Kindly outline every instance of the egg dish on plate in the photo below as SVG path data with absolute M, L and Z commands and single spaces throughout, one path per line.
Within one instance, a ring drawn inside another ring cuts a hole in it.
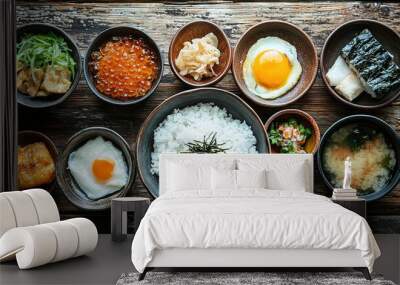
M 127 184 L 128 178 L 128 170 L 122 152 L 118 149 L 109 141 L 104 140 L 101 136 L 88 141 L 82 146 L 75 151 L 71 153 L 68 159 L 68 167 L 73 177 L 78 184 L 82 191 L 89 199 L 96 200 L 112 194 L 118 191 Z
M 243 75 L 246 86 L 252 93 L 264 99 L 274 99 L 285 94 L 294 87 L 300 78 L 302 72 L 302 68 L 297 58 L 297 52 L 295 47 L 286 41 L 276 37 L 269 36 L 264 38 L 259 39 L 256 43 L 251 46 L 246 56 L 243 66 Z

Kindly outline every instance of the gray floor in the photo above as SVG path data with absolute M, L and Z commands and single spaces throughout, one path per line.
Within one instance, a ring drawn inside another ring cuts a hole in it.
M 0 285 L 42 284 L 115 284 L 122 273 L 135 271 L 131 262 L 130 255 L 130 250 L 132 237 L 121 243 L 116 243 L 112 242 L 109 235 L 100 235 L 98 245 L 95 251 L 87 256 L 84 256 L 28 270 L 19 270 L 15 262 L 4 263 L 0 265 Z
M 121 274 L 134 271 L 130 256 L 130 251 L 132 236 L 123 242 L 117 243 L 111 241 L 110 235 L 100 235 L 97 249 L 92 253 L 87 256 L 77 258 L 43 266 L 38 268 L 27 270 L 19 270 L 15 262 L 6 263 L 0 265 L 0 285 L 14 285 L 27 284 L 31 285 L 58 284 L 115 284 Z M 383 274 L 385 278 L 393 281 L 398 284 L 400 280 L 400 235 L 394 234 L 392 235 L 375 235 L 383 255 L 376 261 L 374 273 Z

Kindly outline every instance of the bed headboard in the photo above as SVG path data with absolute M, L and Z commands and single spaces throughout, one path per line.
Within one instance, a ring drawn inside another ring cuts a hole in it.
M 212 165 L 222 161 L 231 161 L 237 170 L 237 161 L 242 160 L 246 161 L 248 160 L 261 159 L 273 168 L 276 165 L 284 166 L 293 164 L 294 163 L 305 162 L 308 183 L 307 192 L 313 192 L 313 186 L 314 182 L 313 173 L 313 154 L 160 154 L 159 171 L 159 191 L 160 195 L 166 192 L 166 187 L 167 171 L 168 167 L 167 164 L 171 162 L 178 164 L 186 164 L 207 165 L 212 166 Z

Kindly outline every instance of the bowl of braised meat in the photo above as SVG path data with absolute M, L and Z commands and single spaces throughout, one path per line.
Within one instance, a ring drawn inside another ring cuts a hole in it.
M 49 24 L 29 24 L 17 28 L 17 47 L 16 56 L 17 60 L 16 69 L 17 73 L 16 82 L 18 103 L 27 107 L 34 108 L 42 108 L 54 106 L 64 101 L 76 88 L 80 79 L 81 67 L 80 56 L 78 48 L 72 38 L 65 32 L 61 29 Z

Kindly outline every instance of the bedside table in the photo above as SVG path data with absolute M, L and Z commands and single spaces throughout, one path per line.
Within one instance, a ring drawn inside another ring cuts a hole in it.
M 111 206 L 111 235 L 113 241 L 122 241 L 126 239 L 127 235 L 127 212 L 134 212 L 134 228 L 135 233 L 150 204 L 150 199 L 143 197 L 121 197 L 112 199 Z
M 340 205 L 343 207 L 356 213 L 362 217 L 366 219 L 367 217 L 366 205 L 366 201 L 362 199 L 358 200 L 338 200 L 330 199 L 335 203 Z

